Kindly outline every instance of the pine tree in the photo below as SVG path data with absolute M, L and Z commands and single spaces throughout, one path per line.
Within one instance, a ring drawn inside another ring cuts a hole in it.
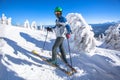
M 30 25 L 28 20 L 27 19 L 24 23 L 24 27 L 26 28 L 30 28 Z

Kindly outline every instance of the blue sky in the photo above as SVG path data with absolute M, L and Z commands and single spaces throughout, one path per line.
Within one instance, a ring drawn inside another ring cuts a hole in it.
M 18 24 L 24 24 L 24 22 L 27 18 L 30 22 L 35 21 L 38 23 L 36 24 L 54 24 L 56 18 L 54 14 L 54 8 L 57 6 L 61 6 L 63 9 L 63 16 L 65 16 L 69 13 L 81 13 L 82 15 L 88 23 L 101 23 L 109 21 L 115 21 L 120 20 L 120 0 L 0 0 L 0 16 L 3 13 L 5 13 L 7 17 L 12 17 L 12 22 Z

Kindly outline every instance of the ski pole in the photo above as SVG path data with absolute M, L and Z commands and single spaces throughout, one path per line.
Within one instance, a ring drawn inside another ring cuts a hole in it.
M 47 29 L 47 34 L 43 45 L 42 49 L 43 51 L 46 43 L 46 42 L 48 35 L 48 31 Z
M 70 59 L 71 67 L 72 65 L 72 60 L 70 48 L 69 39 L 67 39 L 68 45 L 68 47 Z

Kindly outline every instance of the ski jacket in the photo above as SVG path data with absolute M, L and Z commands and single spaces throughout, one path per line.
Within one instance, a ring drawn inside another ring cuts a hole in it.
M 68 33 L 69 35 L 71 31 L 71 29 L 67 22 L 66 18 L 61 16 L 62 17 L 57 18 L 56 20 L 56 24 L 54 28 L 55 28 L 56 37 L 66 37 L 64 36 Z

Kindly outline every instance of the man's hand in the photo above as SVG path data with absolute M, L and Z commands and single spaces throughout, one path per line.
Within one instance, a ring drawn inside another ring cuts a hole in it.
M 68 32 L 66 35 L 67 40 L 68 39 L 70 38 L 70 34 Z
M 48 30 L 46 31 L 53 32 L 52 28 L 48 27 L 46 29 Z

